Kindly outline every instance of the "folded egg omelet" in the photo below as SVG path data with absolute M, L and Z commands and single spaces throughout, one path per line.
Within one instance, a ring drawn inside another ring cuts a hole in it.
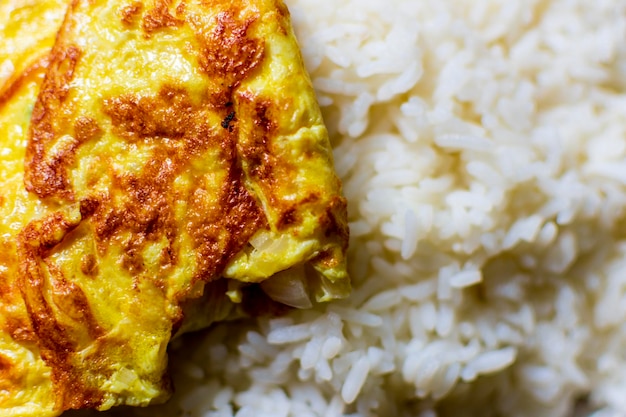
M 270 311 L 280 304 L 301 307 L 347 295 L 350 288 L 344 259 L 347 243 L 346 205 L 335 173 L 327 134 L 290 25 L 288 10 L 280 0 L 233 1 L 193 1 L 13 0 L 0 4 L 0 245 L 0 414 L 10 416 L 55 416 L 68 409 L 89 408 L 107 409 L 118 404 L 145 405 L 167 399 L 170 391 L 166 349 L 171 338 L 219 320 Z

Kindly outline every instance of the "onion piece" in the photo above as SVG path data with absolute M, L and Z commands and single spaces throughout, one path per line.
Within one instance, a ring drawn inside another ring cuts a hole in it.
M 312 308 L 312 303 L 308 294 L 305 271 L 303 265 L 299 265 L 277 273 L 260 284 L 263 291 L 273 300 L 289 306 L 303 309 Z

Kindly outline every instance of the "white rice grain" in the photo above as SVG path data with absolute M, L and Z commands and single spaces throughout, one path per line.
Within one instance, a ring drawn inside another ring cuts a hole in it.
M 413 210 L 405 210 L 405 223 L 404 230 L 405 228 L 405 233 L 403 237 L 401 251 L 401 255 L 403 259 L 408 259 L 414 254 L 417 247 L 418 235 L 418 220 Z
M 465 270 L 453 275 L 450 279 L 450 286 L 454 288 L 462 288 L 474 285 L 482 281 L 482 275 L 481 271 L 475 270 Z
M 396 290 L 390 290 L 378 294 L 371 298 L 361 307 L 364 311 L 375 312 L 388 309 L 393 306 L 400 302 L 401 298 L 400 293 Z
M 513 363 L 517 355 L 517 349 L 510 347 L 509 347 L 498 350 L 485 352 L 479 355 L 467 364 L 464 371 L 472 375 L 476 375 L 493 373 L 506 367 Z
M 370 369 L 370 364 L 367 357 L 363 356 L 357 360 L 346 376 L 345 381 L 342 387 L 341 392 L 342 399 L 348 404 L 354 402 L 365 382 Z

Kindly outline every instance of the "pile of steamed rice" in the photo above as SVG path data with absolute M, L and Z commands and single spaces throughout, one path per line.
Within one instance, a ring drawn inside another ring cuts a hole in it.
M 123 413 L 144 416 L 268 417 L 401 416 L 566 416 L 588 412 L 599 416 L 626 415 L 626 20 L 626 0 L 287 0 L 297 35 L 333 140 L 336 168 L 343 181 L 351 227 L 350 270 L 355 291 L 349 299 L 278 317 L 218 325 L 174 353 L 172 361 L 177 392 L 168 405 Z

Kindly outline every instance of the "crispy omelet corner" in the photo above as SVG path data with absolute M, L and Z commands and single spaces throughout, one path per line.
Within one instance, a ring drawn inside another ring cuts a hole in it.
M 172 388 L 167 375 L 167 345 L 173 336 L 222 320 L 268 311 L 281 304 L 300 307 L 347 296 L 350 288 L 345 259 L 348 237 L 345 202 L 334 169 L 327 133 L 290 24 L 288 10 L 280 0 L 220 1 L 18 1 L 0 3 L 0 131 L 2 170 L 0 198 L 0 311 L 0 413 L 4 416 L 45 416 L 82 408 L 106 409 L 121 404 L 140 406 L 167 400 Z

